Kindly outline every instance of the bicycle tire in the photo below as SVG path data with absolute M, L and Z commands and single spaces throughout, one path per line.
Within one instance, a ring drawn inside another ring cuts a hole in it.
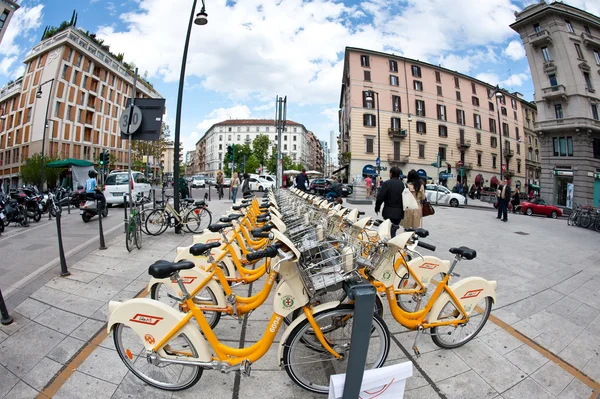
M 200 231 L 201 223 L 201 219 L 199 215 L 200 214 L 195 213 L 193 208 L 193 210 L 187 211 L 184 218 L 183 224 L 190 233 L 195 233 Z
M 573 210 L 575 211 L 572 211 L 567 220 L 567 225 L 569 226 L 573 226 L 575 221 L 576 217 L 577 210 Z
M 600 217 L 599 215 L 596 219 L 595 223 L 594 228 L 597 232 L 600 232 Z
M 166 230 L 168 226 L 168 222 L 169 214 L 162 209 L 156 209 L 148 215 L 145 223 L 148 234 L 153 236 L 157 236 L 161 234 Z M 151 230 L 150 227 L 151 226 L 154 228 L 158 227 L 158 230 Z
M 127 227 L 126 236 L 126 248 L 128 252 L 132 252 L 134 247 L 135 234 L 134 231 L 135 227 L 135 223 L 133 219 L 129 222 L 129 223 Z
M 151 291 L 150 293 L 151 299 L 159 301 L 171 307 L 178 307 L 180 302 L 168 296 L 169 291 L 168 286 L 162 283 L 156 283 L 151 287 Z M 200 290 L 193 298 L 195 303 L 208 304 L 215 307 L 218 306 L 216 295 L 211 288 L 207 286 Z M 203 313 L 212 330 L 217 326 L 221 318 L 221 312 L 203 312 Z
M 142 246 L 142 231 L 141 222 L 140 218 L 138 213 L 138 215 L 136 215 L 135 238 L 135 243 L 138 250 L 141 250 Z
M 592 221 L 592 218 L 588 211 L 587 212 L 579 216 L 579 226 L 584 228 L 588 228 L 590 225 Z
M 145 234 L 150 235 L 150 234 L 146 229 L 146 221 L 150 213 L 158 209 L 152 208 L 148 208 L 150 209 L 146 209 L 140 213 L 140 225 L 142 228 L 142 232 Z
M 117 353 L 127 368 L 136 376 L 149 385 L 161 389 L 171 391 L 177 391 L 189 388 L 196 384 L 202 376 L 203 368 L 199 366 L 174 364 L 168 364 L 154 365 L 147 361 L 145 357 L 145 349 L 140 337 L 129 327 L 121 323 L 116 323 L 113 329 L 114 342 Z M 168 345 L 173 352 L 179 353 L 178 357 L 186 356 L 183 354 L 190 352 L 192 356 L 187 356 L 193 359 L 198 357 L 198 352 L 185 334 L 181 334 L 170 339 Z M 167 378 L 167 370 L 179 370 L 169 375 L 181 378 L 185 371 L 189 371 L 191 375 L 180 382 L 162 382 L 158 381 L 159 376 Z M 176 351 L 179 347 L 186 350 L 182 350 Z M 142 370 L 150 370 L 149 374 Z M 126 334 L 126 338 L 122 337 Z
M 329 379 L 332 374 L 346 373 L 348 358 L 347 353 L 340 359 L 335 359 L 325 348 L 316 349 L 314 345 L 308 345 L 302 340 L 315 340 L 309 335 L 312 328 L 307 318 L 296 327 L 288 337 L 284 346 L 283 357 L 283 365 L 289 377 L 297 384 L 307 390 L 325 395 L 329 389 Z M 342 305 L 335 308 L 323 311 L 314 315 L 314 319 L 320 326 L 322 321 L 330 324 L 342 321 L 344 323 L 336 328 L 326 328 L 322 330 L 329 342 L 334 343 L 333 348 L 339 350 L 343 348 L 344 352 L 349 351 L 353 317 L 346 317 L 354 314 L 354 307 L 350 305 Z M 367 357 L 366 369 L 380 368 L 385 362 L 389 353 L 390 345 L 390 335 L 387 326 L 381 317 L 373 313 L 373 324 Z M 301 355 L 306 351 L 309 362 L 300 360 L 297 364 L 294 360 L 296 355 Z M 341 343 L 340 334 L 346 342 Z M 331 316 L 332 322 L 328 321 Z
M 457 342 L 452 343 L 445 341 L 446 337 L 452 335 L 451 331 L 446 334 L 445 329 L 454 329 L 454 332 L 460 332 L 467 328 L 475 317 L 474 313 L 471 313 L 468 323 L 454 327 L 450 325 L 446 326 L 433 327 L 431 330 L 431 337 L 433 342 L 439 347 L 447 349 L 451 349 L 459 347 L 474 339 L 482 329 L 488 320 L 492 307 L 492 298 L 489 296 L 481 299 L 486 302 L 484 312 L 477 312 L 483 315 L 482 319 L 476 327 L 474 331 Z M 441 315 L 449 304 L 450 306 L 449 311 L 452 315 L 456 313 L 456 308 L 451 300 L 441 309 L 438 320 L 446 318 Z M 479 302 L 475 308 L 476 309 L 482 307 Z

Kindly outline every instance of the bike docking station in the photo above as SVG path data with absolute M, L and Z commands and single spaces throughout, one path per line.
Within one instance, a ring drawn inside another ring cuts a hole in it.
M 348 280 L 343 283 L 343 288 L 349 299 L 354 300 L 355 308 L 350 348 L 346 373 L 330 376 L 330 382 L 328 399 L 385 398 L 403 398 L 407 378 L 412 377 L 412 362 L 407 362 L 371 370 L 365 370 L 372 325 L 372 320 L 377 292 L 375 286 L 365 281 L 355 282 Z

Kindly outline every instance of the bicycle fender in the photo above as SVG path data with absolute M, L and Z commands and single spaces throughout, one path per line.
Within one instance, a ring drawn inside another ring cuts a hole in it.
M 183 270 L 179 273 L 184 285 L 185 285 L 188 292 L 192 292 L 204 281 L 208 278 L 209 274 L 205 271 L 194 267 L 193 269 Z M 225 296 L 222 288 L 216 280 L 211 279 L 204 284 L 211 289 L 214 294 L 217 301 L 217 306 L 224 308 L 227 306 Z M 146 291 L 151 292 L 152 286 L 158 283 L 162 283 L 166 285 L 175 296 L 182 297 L 183 295 L 177 282 L 172 282 L 169 278 L 161 279 L 151 278 Z
M 285 225 L 281 220 L 280 217 L 273 215 L 271 215 L 271 219 L 270 221 L 274 224 L 276 229 L 280 231 L 281 233 L 285 233 L 287 229 Z
M 468 277 L 450 286 L 450 288 L 465 310 L 468 315 L 472 313 L 477 303 L 484 297 L 491 297 L 494 303 L 496 299 L 496 281 L 489 281 L 479 277 Z M 427 322 L 431 323 L 437 320 L 438 315 L 447 302 L 452 300 L 447 292 L 443 292 L 436 301 L 428 315 Z
M 435 275 L 442 273 L 447 274 L 451 266 L 451 262 L 447 260 L 442 260 L 439 258 L 432 256 L 425 256 L 422 258 L 416 258 L 408 262 L 408 265 L 413 272 L 419 279 L 424 286 L 427 286 Z M 394 285 L 397 289 L 401 289 L 400 284 L 402 278 L 409 272 L 403 267 L 401 267 L 396 274 Z
M 132 299 L 124 302 L 112 301 L 109 302 L 109 318 L 107 326 L 107 333 L 111 333 L 116 323 L 121 323 L 133 329 L 140 339 L 146 350 L 152 350 L 154 345 L 159 342 L 168 335 L 175 326 L 183 320 L 186 315 L 160 302 L 144 298 Z M 200 332 L 195 323 L 190 322 L 183 326 L 180 331 L 188 337 L 198 352 L 198 360 L 206 362 L 211 360 L 212 356 L 207 342 Z M 159 355 L 169 357 L 165 352 L 159 349 Z
M 291 333 L 302 321 L 306 319 L 306 315 L 303 313 L 298 317 L 287 327 L 282 336 L 279 342 L 278 349 L 278 355 L 279 365 L 282 369 L 283 355 L 283 351 L 285 343 L 288 337 Z M 340 305 L 340 301 L 334 301 L 323 304 L 317 306 L 313 308 L 313 315 L 323 311 L 335 308 Z

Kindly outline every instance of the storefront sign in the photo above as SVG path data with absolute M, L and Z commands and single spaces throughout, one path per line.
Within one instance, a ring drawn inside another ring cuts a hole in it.
M 554 170 L 554 175 L 559 176 L 572 176 L 574 175 L 573 171 L 561 170 Z
M 363 172 L 362 170 L 363 175 L 370 175 L 372 176 L 377 174 L 376 169 L 373 165 L 365 165 L 363 168 Z
M 566 206 L 571 209 L 572 209 L 573 205 L 573 194 L 574 186 L 572 183 L 568 183 L 567 186 L 567 191 Z

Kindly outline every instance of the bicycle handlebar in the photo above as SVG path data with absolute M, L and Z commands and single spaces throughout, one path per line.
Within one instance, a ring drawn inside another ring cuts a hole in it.
M 257 260 L 263 258 L 269 257 L 273 258 L 274 257 L 278 254 L 276 245 L 271 245 L 265 249 L 248 254 L 246 257 L 247 260 L 252 261 Z
M 419 241 L 417 244 L 418 246 L 422 247 L 431 251 L 435 251 L 436 250 L 436 246 Z

